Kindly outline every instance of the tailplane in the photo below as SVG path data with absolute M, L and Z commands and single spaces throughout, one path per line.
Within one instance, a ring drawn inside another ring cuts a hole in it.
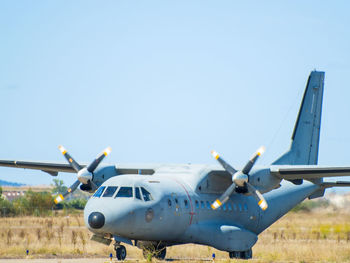
M 275 165 L 315 165 L 318 161 L 318 155 L 320 131 L 321 120 L 322 104 L 324 85 L 324 80 L 325 72 L 312 71 L 308 79 L 302 102 L 300 108 L 293 132 L 291 145 L 289 150 L 273 163 Z

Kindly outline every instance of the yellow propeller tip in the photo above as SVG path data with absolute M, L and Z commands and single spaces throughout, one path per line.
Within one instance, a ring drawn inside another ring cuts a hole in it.
M 107 147 L 104 151 L 105 152 L 103 152 L 105 156 L 109 155 L 111 153 L 112 149 L 111 147 Z
M 59 145 L 58 148 L 62 153 L 63 154 L 65 154 L 67 152 L 65 148 L 61 145 Z
M 211 153 L 214 158 L 217 159 L 219 158 L 219 155 L 216 151 L 212 150 Z
M 59 204 L 58 203 L 64 200 L 64 198 L 62 194 L 59 194 L 54 200 L 55 204 Z
M 262 146 L 258 149 L 257 153 L 259 156 L 263 154 L 265 151 L 266 150 L 264 146 Z
M 221 206 L 222 204 L 218 198 L 211 206 L 213 210 L 215 210 Z
M 268 207 L 267 202 L 266 201 L 261 199 L 258 203 L 258 204 L 263 211 L 265 211 Z

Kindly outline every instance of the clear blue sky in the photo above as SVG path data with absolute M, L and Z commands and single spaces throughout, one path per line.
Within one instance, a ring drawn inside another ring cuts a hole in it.
M 0 1 L 0 111 L 1 115 L 0 144 L 0 159 L 65 161 L 56 147 L 62 143 L 79 162 L 90 162 L 106 145 L 113 148 L 112 154 L 104 161 L 110 163 L 169 163 L 215 163 L 210 156 L 210 149 L 216 149 L 235 167 L 242 166 L 260 145 L 267 145 L 267 151 L 258 164 L 269 164 L 288 148 L 292 131 L 307 78 L 311 70 L 315 69 L 326 71 L 319 163 L 325 165 L 350 165 L 350 118 L 350 22 L 349 1 L 245 1 L 200 1 Z M 0 179 L 31 184 L 49 184 L 53 178 L 42 172 L 0 168 Z M 61 174 L 61 178 L 69 185 L 75 180 L 75 174 Z

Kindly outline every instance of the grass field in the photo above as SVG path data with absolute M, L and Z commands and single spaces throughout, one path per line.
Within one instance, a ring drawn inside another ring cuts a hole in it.
M 301 212 L 288 214 L 259 236 L 259 240 L 253 249 L 254 262 L 350 262 L 350 214 L 320 211 L 309 213 Z M 85 228 L 82 215 L 72 215 L 68 217 L 62 216 L 41 218 L 37 217 L 0 218 L 0 258 L 25 258 L 27 248 L 29 252 L 29 258 L 43 258 L 92 257 L 108 257 L 110 253 L 114 253 L 113 246 L 106 246 L 89 240 L 92 234 Z M 229 262 L 228 253 L 219 251 L 208 246 L 186 245 L 170 247 L 167 252 L 167 258 L 194 260 L 190 262 L 200 262 L 200 259 L 207 259 L 211 257 L 212 253 L 216 254 L 217 261 Z M 127 245 L 129 261 L 138 260 L 143 261 L 141 250 Z

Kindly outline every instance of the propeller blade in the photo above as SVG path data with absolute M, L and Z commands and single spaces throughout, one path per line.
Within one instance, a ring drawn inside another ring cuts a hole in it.
M 263 146 L 261 146 L 253 155 L 246 165 L 244 167 L 242 170 L 243 175 L 244 174 L 248 174 L 255 163 L 261 154 L 262 155 L 265 151 L 265 147 Z
M 80 183 L 80 181 L 78 180 L 74 182 L 73 185 L 71 185 L 63 195 L 61 194 L 58 195 L 54 200 L 55 204 L 57 204 L 62 201 L 63 201 L 66 196 L 76 190 L 77 186 L 78 187 Z
M 212 209 L 214 210 L 218 208 L 228 200 L 230 196 L 233 192 L 235 189 L 235 183 L 231 184 L 229 188 L 221 195 L 219 199 L 215 200 L 213 204 L 211 206 Z
M 247 182 L 246 184 L 247 184 L 249 191 L 254 196 L 257 201 L 259 206 L 263 211 L 267 209 L 268 207 L 268 205 L 264 197 L 263 196 L 254 186 Z
M 223 159 L 222 159 L 216 151 L 212 150 L 211 153 L 214 158 L 223 166 L 223 168 L 233 176 L 237 171 Z
M 93 173 L 96 168 L 104 158 L 105 157 L 110 154 L 111 150 L 112 150 L 111 147 L 107 147 L 104 151 L 99 154 L 91 164 L 87 167 L 87 171 L 91 173 Z
M 61 152 L 67 160 L 72 168 L 77 172 L 83 168 L 70 156 L 65 148 L 61 145 L 58 147 Z

